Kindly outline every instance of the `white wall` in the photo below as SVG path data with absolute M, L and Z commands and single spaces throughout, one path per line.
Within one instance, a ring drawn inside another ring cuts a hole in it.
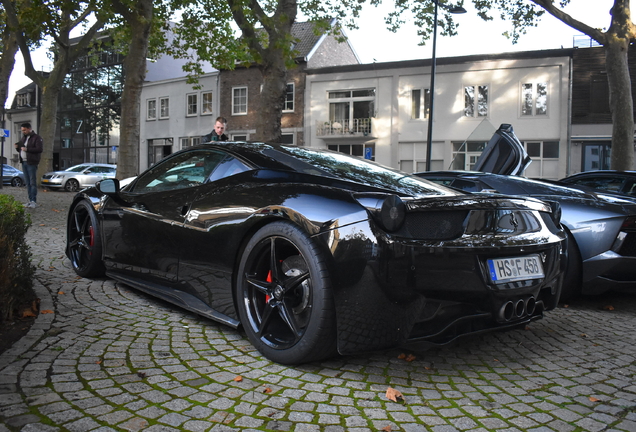
M 537 140 L 560 141 L 559 159 L 550 169 L 557 171 L 544 177 L 565 176 L 567 168 L 569 109 L 569 57 L 510 60 L 493 60 L 437 66 L 435 88 L 432 160 L 447 169 L 452 161 L 452 142 L 464 142 L 479 128 L 484 128 L 484 117 L 470 118 L 464 116 L 464 87 L 468 85 L 489 85 L 489 111 L 487 120 L 490 124 L 486 140 L 501 123 L 511 123 L 521 141 Z M 370 67 L 360 71 L 341 72 L 307 75 L 306 113 L 307 146 L 326 147 L 325 140 L 316 137 L 315 120 L 327 120 L 329 115 L 328 90 L 376 88 L 376 115 L 373 134 L 376 138 L 376 161 L 397 168 L 400 158 L 399 143 L 415 143 L 416 152 L 424 157 L 428 128 L 428 119 L 411 119 L 411 89 L 430 87 L 430 67 L 404 67 L 404 62 L 396 62 L 396 68 L 382 69 Z M 548 114 L 544 116 L 521 117 L 521 84 L 527 82 L 548 82 Z

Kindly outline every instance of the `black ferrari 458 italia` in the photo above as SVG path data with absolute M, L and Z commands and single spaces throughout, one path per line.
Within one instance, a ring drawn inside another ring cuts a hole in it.
M 68 211 L 67 254 L 77 275 L 85 277 L 109 277 L 201 315 L 236 328 L 241 326 L 257 349 L 270 360 L 285 364 L 299 364 L 339 354 L 350 354 L 408 344 L 446 344 L 462 336 L 525 325 L 555 307 L 560 296 L 565 237 L 555 208 L 532 198 L 486 197 L 459 192 L 372 162 L 339 153 L 287 145 L 230 142 L 193 146 L 167 157 L 121 188 L 118 180 L 108 179 L 78 193 Z

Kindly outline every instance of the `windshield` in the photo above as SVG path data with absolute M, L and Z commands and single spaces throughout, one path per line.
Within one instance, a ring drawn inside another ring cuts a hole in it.
M 78 166 L 74 166 L 67 169 L 64 171 L 71 172 L 80 172 L 84 170 L 90 166 L 86 165 L 76 165 Z
M 270 148 L 266 149 L 262 152 L 298 172 L 313 175 L 332 177 L 380 188 L 391 188 L 410 195 L 456 195 L 457 193 L 444 187 L 395 169 L 389 168 L 371 161 L 348 155 L 342 153 L 297 147 L 288 147 L 282 146 L 280 151 Z

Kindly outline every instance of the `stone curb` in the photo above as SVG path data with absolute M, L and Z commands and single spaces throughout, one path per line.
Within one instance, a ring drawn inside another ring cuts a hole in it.
M 27 351 L 38 342 L 43 335 L 50 329 L 55 316 L 55 311 L 52 297 L 48 289 L 35 277 L 33 287 L 37 297 L 40 299 L 40 313 L 36 318 L 34 323 L 28 333 L 18 341 L 14 343 L 12 347 L 0 355 L 0 372 L 6 367 Z M 54 311 L 52 313 L 42 314 L 44 310 Z

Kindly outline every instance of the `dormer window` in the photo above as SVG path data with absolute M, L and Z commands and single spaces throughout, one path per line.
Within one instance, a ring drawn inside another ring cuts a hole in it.
M 16 96 L 17 100 L 17 106 L 19 107 L 30 106 L 31 93 L 23 93 Z

